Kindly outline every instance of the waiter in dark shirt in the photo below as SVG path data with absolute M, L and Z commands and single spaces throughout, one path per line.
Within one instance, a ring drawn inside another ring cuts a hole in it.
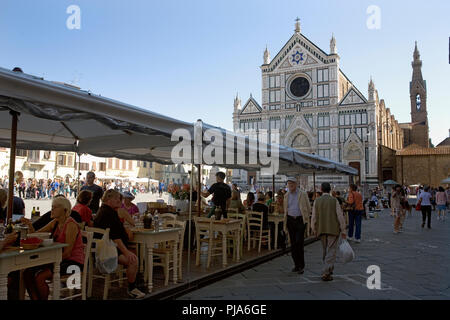
M 92 200 L 89 206 L 89 207 L 94 215 L 99 209 L 99 202 L 103 195 L 103 189 L 99 186 L 93 183 L 96 177 L 94 172 L 91 171 L 87 173 L 86 178 L 86 185 L 84 185 L 81 189 L 81 191 L 86 190 L 91 191 L 93 194 Z
M 208 217 L 211 217 L 215 212 L 216 207 L 220 207 L 224 218 L 227 218 L 227 210 L 226 212 L 227 205 L 231 197 L 231 189 L 228 185 L 224 183 L 225 178 L 225 174 L 222 172 L 218 172 L 216 175 L 216 183 L 212 185 L 208 191 L 204 192 L 202 196 L 207 197 L 213 193 L 212 203 L 214 204 Z M 221 219 L 219 217 L 215 219 Z

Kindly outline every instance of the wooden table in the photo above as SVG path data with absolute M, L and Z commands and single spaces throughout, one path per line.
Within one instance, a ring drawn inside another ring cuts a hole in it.
M 275 225 L 275 236 L 274 234 L 275 240 L 275 249 L 277 249 L 278 241 L 278 224 L 285 221 L 285 215 L 283 214 L 279 214 L 277 215 L 273 214 L 269 214 L 268 217 L 268 221 L 274 223 Z
M 227 267 L 227 235 L 230 231 L 235 233 L 236 249 L 236 261 L 239 262 L 240 260 L 240 229 L 241 221 L 234 219 L 223 219 L 221 220 L 214 220 L 213 225 L 213 232 L 218 232 L 222 233 L 222 245 L 223 263 L 223 267 Z M 200 224 L 209 225 L 209 222 L 197 222 Z M 196 240 L 199 241 L 199 239 Z
M 162 228 L 158 231 L 154 231 L 153 229 L 133 228 L 130 230 L 133 232 L 134 236 L 133 242 L 141 244 L 144 244 L 147 251 L 147 272 L 145 275 L 148 281 L 148 291 L 152 293 L 153 285 L 153 249 L 155 244 L 168 241 L 173 241 L 174 245 L 173 260 L 174 258 L 173 267 L 173 282 L 177 284 L 178 278 L 177 266 L 178 260 L 178 255 L 177 251 L 179 240 L 179 233 L 181 230 L 181 228 Z
M 60 264 L 62 260 L 62 249 L 68 245 L 64 243 L 55 243 L 49 246 L 39 247 L 38 249 L 30 250 L 19 250 L 11 248 L 10 249 L 6 248 L 4 252 L 0 254 L 0 300 L 7 300 L 7 291 L 8 273 L 41 265 L 50 264 L 54 264 L 53 275 L 53 300 L 59 300 L 60 294 Z M 20 295 L 23 300 L 24 292 L 23 285 L 21 285 Z

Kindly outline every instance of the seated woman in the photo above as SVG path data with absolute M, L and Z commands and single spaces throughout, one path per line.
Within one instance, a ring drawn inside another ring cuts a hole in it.
M 247 197 L 243 204 L 246 209 L 251 210 L 252 207 L 255 201 L 255 197 L 254 193 L 250 192 L 247 195 Z
M 44 227 L 49 223 L 52 221 L 51 212 L 52 211 L 49 211 L 44 214 L 40 216 L 41 217 L 32 223 L 34 230 L 38 230 Z M 78 223 L 82 223 L 82 219 L 80 214 L 76 211 L 72 210 L 70 214 L 70 218 L 71 217 Z M 60 194 L 55 196 L 54 199 L 61 198 L 66 199 L 64 195 Z
M 241 201 L 240 197 L 240 193 L 238 191 L 234 190 L 233 192 L 232 190 L 232 196 L 229 205 L 228 209 L 238 209 L 238 212 L 241 213 L 245 213 L 245 208 Z
M 61 275 L 66 275 L 68 267 L 73 266 L 78 266 L 82 271 L 84 262 L 84 246 L 82 240 L 81 232 L 78 223 L 70 216 L 71 212 L 71 204 L 69 200 L 63 197 L 57 197 L 52 202 L 51 217 L 53 220 L 37 232 L 51 232 L 54 242 L 65 243 L 69 245 L 63 249 L 62 260 L 60 267 Z M 27 268 L 24 272 L 25 285 L 32 300 L 48 300 L 49 288 L 46 281 L 52 279 L 53 275 L 53 264 Z M 32 224 L 29 219 L 22 218 L 22 222 L 28 225 L 30 233 L 35 232 Z
M 92 214 L 92 210 L 88 207 L 92 199 L 93 195 L 92 191 L 87 190 L 83 190 L 78 196 L 76 205 L 72 208 L 72 210 L 77 212 L 80 214 L 82 222 L 86 222 L 85 223 L 86 226 L 93 227 Z
M 124 197 L 122 193 L 119 193 L 120 200 L 121 204 L 119 208 L 116 209 L 117 213 L 119 217 L 120 222 L 125 223 L 126 220 L 126 222 L 134 227 L 135 225 L 135 223 L 129 212 L 124 206 L 125 197 Z M 139 209 L 137 209 L 138 211 L 139 213 Z M 132 194 L 129 192 L 128 192 L 128 193 Z
M 139 214 L 139 208 L 134 204 L 131 202 L 135 199 L 134 195 L 127 191 L 122 193 L 123 198 L 123 202 L 121 208 L 125 209 L 131 217 L 135 215 L 135 214 Z
M 284 194 L 280 189 L 277 194 L 275 206 L 275 211 L 277 214 L 281 214 L 284 215 Z

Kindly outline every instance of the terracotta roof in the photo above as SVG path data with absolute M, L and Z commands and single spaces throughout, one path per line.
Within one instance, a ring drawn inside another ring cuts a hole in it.
M 448 137 L 445 139 L 436 146 L 438 147 L 442 148 L 440 147 L 450 146 L 450 137 Z
M 442 146 L 438 148 L 425 148 L 420 146 L 416 144 L 413 144 L 401 150 L 396 152 L 396 155 L 401 156 L 406 156 L 425 155 L 450 155 L 450 146 Z

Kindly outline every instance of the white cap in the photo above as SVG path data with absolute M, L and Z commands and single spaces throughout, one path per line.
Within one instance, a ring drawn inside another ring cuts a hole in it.
M 288 183 L 289 181 L 297 183 L 297 179 L 294 177 L 288 177 L 287 180 Z

